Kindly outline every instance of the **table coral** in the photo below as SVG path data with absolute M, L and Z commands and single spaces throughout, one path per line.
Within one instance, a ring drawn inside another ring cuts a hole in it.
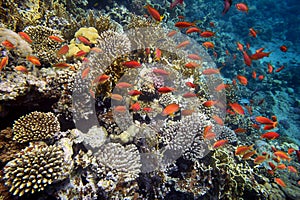
M 52 138 L 56 132 L 60 131 L 60 125 L 56 117 L 53 113 L 50 112 L 46 113 L 34 111 L 22 117 L 15 121 L 13 128 L 14 135 L 13 139 L 21 143 L 32 141 L 44 140 Z

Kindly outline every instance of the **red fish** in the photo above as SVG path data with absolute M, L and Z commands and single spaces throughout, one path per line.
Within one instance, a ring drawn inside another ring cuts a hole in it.
M 213 115 L 212 117 L 216 123 L 222 126 L 224 125 L 224 123 L 222 119 L 218 116 L 217 115 Z
M 199 55 L 195 54 L 189 54 L 187 57 L 193 60 L 201 60 L 201 57 Z
M 236 133 L 243 133 L 247 132 L 247 130 L 243 128 L 238 128 L 233 131 Z
M 273 71 L 273 67 L 269 62 L 268 65 L 268 73 L 270 73 L 270 75 Z
M 279 185 L 283 187 L 286 187 L 286 185 L 284 181 L 282 179 L 278 178 L 274 178 L 274 181 Z
M 257 75 L 255 71 L 253 71 L 252 74 L 252 78 L 255 79 L 256 79 Z
M 290 172 L 297 173 L 298 172 L 296 168 L 292 166 L 287 166 L 288 171 Z
M 154 68 L 152 72 L 159 75 L 169 75 L 170 73 L 163 69 L 156 68 L 155 70 Z
M 235 155 L 243 155 L 249 151 L 251 151 L 254 145 L 250 145 L 252 146 L 240 146 L 236 148 Z
M 257 31 L 252 28 L 250 28 L 249 31 L 249 35 L 256 38 L 257 36 Z
M 273 52 L 264 52 L 260 51 L 262 52 L 256 52 L 256 53 L 251 55 L 250 57 L 252 60 L 256 60 L 261 59 L 265 57 L 269 57 L 269 55 Z
M 100 76 L 96 77 L 93 81 L 93 83 L 98 83 L 102 84 L 106 82 L 110 77 L 109 76 L 105 74 L 101 74 Z
M 175 27 L 180 28 L 187 28 L 193 26 L 195 26 L 195 23 L 188 22 L 184 21 L 180 21 L 175 23 Z
M 190 34 L 191 33 L 196 32 L 200 33 L 202 31 L 198 28 L 196 27 L 193 27 L 189 28 L 186 32 L 186 34 Z
M 186 62 L 185 67 L 189 69 L 193 69 L 201 65 L 195 62 L 188 62 L 190 63 L 187 63 Z
M 41 66 L 41 64 L 38 58 L 34 56 L 30 56 L 30 55 L 25 58 L 34 65 L 39 66 Z
M 256 121 L 262 124 L 275 124 L 273 123 L 275 122 L 270 119 L 266 117 L 261 116 L 257 116 L 255 119 Z
M 197 96 L 198 95 L 192 92 L 188 92 L 182 95 L 184 96 L 182 97 L 187 98 L 192 98 Z
M 58 57 L 59 56 L 64 55 L 68 53 L 69 49 L 68 45 L 66 45 L 62 46 L 56 53 Z
M 223 90 L 228 87 L 228 85 L 223 83 L 219 84 L 217 87 L 216 85 L 215 91 L 217 91 L 218 92 Z
M 2 71 L 2 70 L 8 63 L 8 56 L 6 56 L 2 58 L 0 62 L 0 71 Z
M 128 94 L 128 95 L 132 96 L 136 96 L 141 94 L 143 93 L 137 90 L 131 90 L 133 91 L 129 91 Z
M 258 155 L 254 160 L 254 164 L 260 164 L 266 160 L 267 158 L 267 156 L 262 155 Z
M 161 93 L 167 93 L 171 92 L 175 90 L 175 88 L 169 87 L 165 86 L 167 87 L 162 87 L 158 88 L 158 92 Z
M 22 66 L 20 65 L 13 68 L 17 71 L 19 71 L 24 73 L 28 73 L 28 69 L 24 66 Z
M 90 71 L 90 67 L 86 67 L 82 72 L 81 76 L 82 80 L 86 78 Z
M 283 52 L 287 52 L 288 48 L 284 45 L 282 45 L 281 47 L 280 45 L 280 50 Z
M 55 42 L 59 42 L 60 43 L 64 41 L 64 40 L 57 36 L 53 35 L 52 35 L 48 37 L 49 39 L 55 41 Z
M 195 88 L 197 85 L 191 82 L 187 82 L 185 83 L 186 85 L 187 86 L 191 88 Z
M 233 110 L 237 113 L 241 115 L 244 115 L 245 113 L 245 112 L 242 106 L 235 102 L 236 103 L 230 103 L 228 104 L 232 109 Z
M 218 148 L 223 146 L 228 143 L 228 140 L 226 139 L 222 139 L 224 140 L 220 140 L 216 141 L 213 145 L 213 148 Z
M 242 51 L 243 51 L 243 44 L 242 44 L 239 42 L 237 42 L 237 50 Z
M 205 102 L 204 101 L 203 106 L 208 107 L 210 107 L 216 104 L 218 102 L 214 100 L 209 100 Z
M 210 31 L 206 30 L 208 31 L 205 31 L 201 33 L 200 34 L 201 37 L 205 37 L 206 38 L 214 36 L 216 34 L 214 32 Z
M 116 88 L 128 88 L 134 86 L 132 84 L 125 82 L 119 82 L 116 84 Z
M 74 56 L 78 58 L 86 55 L 88 53 L 82 50 L 81 50 L 77 52 Z
M 19 32 L 18 35 L 19 33 L 20 37 L 26 41 L 31 44 L 33 42 L 29 35 L 24 32 Z
M 158 61 L 161 59 L 162 52 L 161 51 L 159 48 L 156 48 L 155 53 L 155 60 Z
M 202 71 L 203 76 L 204 75 L 206 75 L 219 74 L 220 72 L 220 70 L 218 69 L 213 68 L 209 68 Z
M 258 78 L 261 82 L 264 78 L 264 75 L 259 75 Z
M 269 139 L 270 140 L 277 139 L 280 135 L 278 133 L 274 132 L 268 132 L 263 134 L 262 133 L 261 138 Z
M 246 77 L 241 75 L 237 75 L 237 78 L 241 84 L 246 86 L 248 82 L 247 78 Z
M 222 13 L 224 15 L 227 13 L 230 8 L 232 4 L 232 0 L 224 0 L 224 7 Z
M 88 38 L 87 38 L 83 36 L 78 36 L 77 39 L 84 44 L 89 46 L 90 44 L 91 46 L 91 43 Z
M 139 111 L 141 108 L 140 104 L 137 102 L 133 104 L 132 104 L 130 108 L 132 110 L 135 112 Z
M 59 62 L 61 63 L 57 63 L 53 65 L 54 67 L 61 68 L 68 68 L 71 66 L 69 64 L 64 62 Z
M 122 101 L 123 99 L 123 97 L 119 94 L 112 94 L 110 95 L 111 99 L 118 101 Z
M 162 113 L 163 116 L 172 115 L 177 112 L 178 112 L 180 108 L 178 104 L 174 103 L 167 105 L 164 109 Z
M 128 68 L 137 68 L 141 67 L 141 64 L 138 62 L 133 60 L 131 61 L 127 61 L 122 63 L 122 65 Z
M 185 41 L 184 41 L 177 45 L 176 48 L 181 48 L 186 46 L 190 44 L 190 42 L 191 41 L 187 40 Z
M 183 0 L 174 0 L 170 5 L 170 9 L 172 9 L 178 5 L 179 4 L 183 4 Z
M 288 154 L 292 154 L 295 150 L 294 148 L 289 148 L 288 150 Z
M 248 13 L 249 9 L 247 5 L 244 3 L 238 3 L 234 6 L 236 6 L 237 10 L 239 10 L 239 11 Z
M 281 158 L 279 159 L 288 160 L 286 161 L 290 162 L 292 158 L 288 156 L 285 152 L 281 151 L 278 151 L 274 152 L 274 154 L 275 156 Z
M 251 57 L 246 53 L 248 52 L 244 51 L 243 52 L 244 63 L 248 66 L 251 66 L 252 62 Z
M 124 106 L 116 106 L 115 108 L 114 106 L 114 111 L 117 112 L 122 113 L 126 112 L 127 108 Z
M 10 42 L 11 41 L 6 40 L 1 43 L 6 49 L 10 50 L 16 47 Z
M 205 42 L 202 43 L 202 44 L 205 48 L 210 49 L 214 48 L 215 46 L 213 42 L 207 41 Z
M 163 18 L 163 16 L 161 16 L 159 12 L 154 8 L 148 4 L 146 7 L 145 5 L 145 7 L 150 15 L 152 16 L 152 18 L 159 22 L 161 22 Z
M 176 33 L 177 35 L 177 31 L 173 30 L 174 31 L 170 31 L 167 35 L 169 37 L 171 37 L 175 35 Z
M 281 66 L 281 67 L 275 70 L 275 72 L 279 72 L 284 69 L 284 66 Z

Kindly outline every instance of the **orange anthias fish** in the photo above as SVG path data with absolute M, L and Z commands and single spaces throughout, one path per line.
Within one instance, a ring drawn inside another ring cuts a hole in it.
M 93 81 L 93 83 L 96 83 L 99 84 L 97 83 L 102 84 L 104 83 L 111 77 L 105 74 L 101 74 L 100 76 L 96 77 Z
M 213 115 L 212 117 L 216 123 L 222 126 L 224 125 L 224 123 L 222 119 L 218 116 L 217 115 Z
M 195 54 L 189 54 L 187 57 L 193 60 L 201 60 L 201 57 L 199 55 Z
M 274 181 L 279 185 L 283 187 L 286 187 L 286 185 L 284 181 L 282 179 L 278 178 L 274 178 Z
M 2 70 L 8 63 L 8 56 L 6 56 L 2 58 L 0 62 L 0 71 L 2 71 Z
M 199 96 L 195 93 L 193 92 L 192 92 L 188 92 L 182 95 L 184 98 L 191 98 Z
M 247 130 L 243 128 L 238 128 L 233 131 L 236 133 L 243 133 L 247 132 Z
M 33 42 L 29 35 L 24 32 L 19 32 L 18 35 L 19 33 L 20 37 L 26 41 L 31 44 Z
M 162 115 L 165 116 L 170 115 L 174 115 L 174 113 L 178 112 L 180 108 L 178 104 L 174 103 L 167 105 L 162 112 Z
M 283 164 L 278 164 L 276 168 L 282 170 L 286 169 L 286 165 L 282 163 Z M 280 162 L 280 161 L 281 160 L 277 161 Z
M 183 1 L 185 0 L 174 0 L 170 5 L 170 9 L 172 9 L 178 5 L 179 4 L 183 4 Z
M 228 103 L 228 104 L 232 109 L 232 110 L 241 115 L 244 115 L 245 113 L 245 112 L 242 106 L 235 102 L 236 103 Z
M 152 16 L 152 18 L 159 22 L 161 22 L 163 18 L 163 16 L 161 16 L 159 12 L 154 8 L 148 4 L 146 7 L 145 5 L 145 7 L 150 15 Z
M 293 153 L 295 150 L 294 148 L 290 148 L 289 147 L 288 152 L 289 155 Z
M 246 86 L 248 82 L 247 78 L 246 77 L 241 75 L 237 75 L 237 78 L 241 84 Z
M 288 156 L 285 152 L 281 151 L 277 150 L 279 151 L 274 152 L 274 154 L 275 156 L 281 158 L 279 159 L 288 160 L 286 161 L 290 162 L 292 158 Z
M 249 9 L 247 5 L 244 3 L 237 3 L 235 6 L 237 9 L 238 10 L 242 12 L 244 12 L 248 13 Z
M 15 47 L 10 41 L 6 40 L 1 43 L 6 49 L 10 50 L 15 48 Z
M 283 68 L 284 70 L 284 66 L 281 66 L 281 67 L 275 70 L 275 72 L 280 72 Z
M 254 164 L 260 164 L 266 160 L 267 158 L 267 156 L 262 155 L 258 155 L 254 160 Z
M 262 133 L 261 138 L 263 138 L 271 140 L 278 138 L 280 135 L 278 133 L 274 132 L 268 132 L 263 134 Z
M 34 56 L 30 56 L 30 55 L 25 58 L 34 65 L 39 66 L 41 66 L 41 64 L 38 58 Z
M 271 74 L 272 73 L 274 68 L 273 67 L 269 62 L 268 65 L 268 73 Z
M 171 92 L 175 90 L 175 88 L 164 86 L 166 87 L 162 87 L 158 88 L 158 92 L 161 93 L 167 93 Z
M 215 47 L 214 45 L 215 44 L 209 41 L 206 42 L 202 43 L 202 47 L 203 46 L 208 49 L 211 49 Z
M 282 45 L 281 47 L 280 45 L 280 50 L 283 52 L 287 52 L 288 48 L 284 45 Z
M 261 116 L 257 116 L 255 119 L 256 121 L 262 124 L 275 124 L 273 123 L 275 122 L 270 119 L 266 117 Z
M 122 65 L 128 68 L 137 68 L 141 67 L 141 64 L 138 62 L 133 60 L 131 61 L 127 61 L 122 63 Z
M 86 67 L 82 72 L 81 76 L 82 80 L 86 78 L 90 71 L 90 67 Z
M 14 69 L 17 71 L 23 72 L 24 73 L 28 73 L 28 71 L 26 67 L 24 66 L 18 65 L 20 66 L 16 66 Z
M 188 34 L 196 32 L 200 33 L 202 31 L 198 28 L 196 27 L 193 27 L 189 28 L 186 32 L 186 34 Z
M 132 90 L 128 92 L 128 95 L 133 96 L 141 95 L 143 93 L 140 91 L 136 90 Z
M 217 91 L 218 92 L 223 90 L 228 87 L 228 85 L 223 83 L 219 84 L 217 87 L 216 85 L 215 91 Z
M 195 23 L 188 22 L 184 21 L 180 21 L 175 23 L 175 27 L 180 28 L 187 28 L 193 26 L 195 26 Z
M 214 100 L 209 100 L 205 102 L 204 101 L 203 106 L 208 107 L 210 107 L 216 104 L 218 102 Z
M 132 110 L 135 112 L 139 111 L 141 108 L 140 104 L 137 102 L 133 104 L 132 104 L 130 108 Z
M 223 146 L 228 143 L 228 140 L 227 139 L 224 139 L 216 141 L 213 145 L 213 148 L 218 148 Z
M 220 72 L 220 70 L 218 69 L 213 68 L 209 68 L 202 71 L 203 76 L 204 75 L 206 75 L 219 74 Z
M 52 35 L 48 37 L 49 39 L 55 41 L 55 42 L 59 42 L 60 43 L 64 41 L 64 40 L 57 36 L 53 35 Z
M 237 147 L 236 152 L 235 150 L 235 155 L 243 155 L 249 151 L 251 151 L 254 145 L 254 144 L 250 146 L 241 146 Z
M 74 56 L 78 58 L 86 55 L 88 53 L 82 50 L 81 50 L 77 52 Z
M 269 57 L 269 55 L 273 52 L 258 52 L 254 54 L 253 54 L 250 56 L 251 60 L 257 60 L 261 59 L 265 57 Z
M 256 150 L 255 150 L 248 152 L 244 154 L 242 158 L 243 160 L 247 160 L 251 158 L 251 157 L 257 153 Z
M 248 66 L 251 66 L 252 62 L 251 57 L 246 53 L 248 52 L 244 51 L 243 52 L 244 63 Z
M 126 112 L 127 109 L 126 106 L 116 106 L 115 108 L 114 106 L 114 111 L 117 112 L 122 113 Z
M 88 38 L 87 38 L 83 36 L 78 36 L 77 39 L 84 44 L 89 46 L 90 44 L 91 46 L 91 43 Z
M 257 75 L 255 71 L 253 71 L 252 74 L 252 78 L 255 79 L 256 79 Z
M 177 45 L 176 48 L 181 48 L 186 46 L 190 44 L 190 42 L 191 41 L 187 40 L 185 41 L 184 41 Z
M 188 62 L 190 63 L 186 63 L 185 66 L 185 67 L 189 69 L 193 69 L 200 66 L 200 64 L 195 62 Z
M 112 93 L 111 96 L 110 94 L 111 99 L 118 101 L 122 101 L 123 99 L 123 97 L 119 94 Z
M 152 72 L 159 75 L 167 75 L 171 74 L 167 71 L 163 69 L 156 68 L 155 70 L 154 68 Z
M 209 30 L 205 31 L 201 33 L 200 34 L 201 37 L 206 37 L 204 38 L 212 37 L 216 34 L 215 33 L 211 31 L 207 31 Z
M 250 27 L 249 32 L 250 30 L 249 35 L 251 35 L 251 36 L 256 38 L 257 36 L 257 31 L 252 28 L 251 29 Z
M 116 88 L 129 88 L 133 86 L 132 84 L 125 82 L 119 82 L 116 84 Z
M 239 42 L 237 42 L 237 50 L 242 51 L 243 51 L 243 44 L 242 44 Z
M 59 50 L 58 50 L 56 54 L 58 55 L 56 56 L 66 55 L 64 54 L 68 53 L 69 49 L 69 46 L 67 45 L 62 46 Z
M 177 31 L 173 30 L 174 31 L 170 31 L 167 35 L 169 37 L 171 37 L 175 35 L 176 33 L 177 35 Z
M 287 166 L 288 171 L 290 172 L 297 173 L 298 172 L 296 168 L 292 166 Z

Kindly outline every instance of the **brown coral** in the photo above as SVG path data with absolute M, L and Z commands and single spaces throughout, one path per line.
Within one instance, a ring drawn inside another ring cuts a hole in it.
M 13 139 L 20 143 L 22 143 L 30 141 L 36 141 L 48 139 L 52 137 L 56 132 L 60 131 L 60 125 L 57 119 L 54 114 L 50 112 L 46 113 L 40 112 L 34 111 L 36 112 L 31 112 L 30 114 L 23 116 L 16 121 L 15 122 L 13 126 L 14 135 Z
M 42 191 L 48 185 L 54 182 L 54 181 L 61 180 L 66 177 L 68 171 L 65 164 L 64 155 L 64 151 L 60 147 L 54 146 L 48 146 L 44 144 L 35 144 L 26 148 L 13 160 L 8 163 L 4 168 L 4 179 L 6 180 L 5 184 L 10 187 L 9 191 L 14 195 L 22 196 L 26 193 L 30 193 L 32 194 L 38 191 Z

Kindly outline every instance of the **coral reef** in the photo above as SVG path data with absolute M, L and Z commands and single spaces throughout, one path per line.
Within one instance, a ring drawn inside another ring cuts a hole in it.
M 14 160 L 8 162 L 4 168 L 4 179 L 6 180 L 5 184 L 10 187 L 10 191 L 13 195 L 22 196 L 25 194 L 30 193 L 32 194 L 36 192 L 44 190 L 46 186 L 63 179 L 67 177 L 68 173 L 69 173 L 65 164 L 64 152 L 61 147 L 53 146 L 48 146 L 42 143 L 40 144 L 32 144 L 21 151 Z
M 60 125 L 58 120 L 54 114 L 50 112 L 46 113 L 34 111 L 16 120 L 13 126 L 13 131 L 14 135 L 13 140 L 18 141 L 16 142 L 22 143 L 30 141 L 33 141 L 44 140 L 52 138 L 56 132 L 60 131 Z

